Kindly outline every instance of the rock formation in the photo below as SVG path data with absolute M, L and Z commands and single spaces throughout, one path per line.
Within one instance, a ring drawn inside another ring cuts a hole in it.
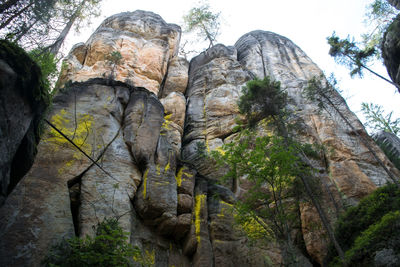
M 154 266 L 263 266 L 269 264 L 278 265 L 284 262 L 284 255 L 278 243 L 252 245 L 244 234 L 247 230 L 234 223 L 233 203 L 248 189 L 246 179 L 218 184 L 225 171 L 199 152 L 199 146 L 207 152 L 217 148 L 234 137 L 233 129 L 238 112 L 237 102 L 243 85 L 252 78 L 270 76 L 280 81 L 290 98 L 290 109 L 300 126 L 295 136 L 301 142 L 323 144 L 327 149 L 320 157 L 312 160 L 322 187 L 322 206 L 327 210 L 332 223 L 344 205 L 353 204 L 390 179 L 358 136 L 363 135 L 386 166 L 398 175 L 397 171 L 367 134 L 355 115 L 350 112 L 339 93 L 334 98 L 355 128 L 349 129 L 335 110 L 319 110 L 318 105 L 304 98 L 302 92 L 309 79 L 322 73 L 319 68 L 294 44 L 286 38 L 270 32 L 255 31 L 242 36 L 234 46 L 216 45 L 191 60 L 190 64 L 177 56 L 181 31 L 179 26 L 165 23 L 161 17 L 151 12 L 137 11 L 118 14 L 106 19 L 86 43 L 75 46 L 65 60 L 58 85 L 59 90 L 47 119 L 98 163 L 93 163 L 50 126 L 43 135 L 38 154 L 32 167 L 8 198 L 0 211 L 0 266 L 38 266 L 52 245 L 74 235 L 94 235 L 93 227 L 106 217 L 118 217 L 120 225 L 130 233 L 130 243 L 138 247 L 151 258 Z M 298 212 L 297 225 L 292 231 L 298 238 L 296 252 L 300 266 L 312 266 L 311 262 L 321 264 L 327 251 L 326 235 L 314 207 L 304 199 L 296 208 Z
M 44 86 L 40 70 L 39 68 L 22 49 L 4 40 L 0 40 L 0 98 L 1 102 L 0 121 L 0 149 L 2 152 L 0 156 L 0 207 L 1 207 L 7 195 L 12 191 L 15 186 L 31 167 L 36 153 L 36 146 L 39 140 L 39 133 L 40 121 L 47 106 L 49 101 L 49 97 Z
M 382 50 L 382 56 L 384 60 L 384 64 L 386 67 L 389 75 L 393 82 L 398 85 L 398 91 L 400 92 L 400 44 L 400 15 L 398 15 L 389 26 L 386 31 L 383 38 L 381 46 Z

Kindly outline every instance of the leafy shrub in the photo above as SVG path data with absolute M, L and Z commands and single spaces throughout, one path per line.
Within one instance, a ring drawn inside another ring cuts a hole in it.
M 246 83 L 246 85 L 242 89 L 242 95 L 238 102 L 240 113 L 245 115 L 248 120 L 250 126 L 254 126 L 258 121 L 269 116 L 276 116 L 281 114 L 283 109 L 286 105 L 287 99 L 287 94 L 281 90 L 279 81 L 273 81 L 270 77 L 266 76 L 263 80 L 257 79 L 257 78 Z
M 41 49 L 34 49 L 34 50 L 28 52 L 29 55 L 36 63 L 40 67 L 43 79 L 44 86 L 46 91 L 49 92 L 51 91 L 51 86 L 52 82 L 56 79 L 59 73 L 58 74 L 57 65 L 57 60 L 54 54 L 44 51 Z
M 95 237 L 86 236 L 85 238 L 81 238 L 75 237 L 67 240 L 52 249 L 44 262 L 45 266 L 60 266 L 64 267 L 81 266 L 97 266 L 101 267 L 118 266 L 131 266 L 132 264 L 131 259 L 136 256 L 137 258 L 141 251 L 136 248 L 134 248 L 126 242 L 128 233 L 124 232 L 118 223 L 117 219 L 113 218 L 106 219 L 98 224 Z
M 400 210 L 400 190 L 395 184 L 390 184 L 376 190 L 375 192 L 361 200 L 357 206 L 349 208 L 339 219 L 336 225 L 335 234 L 339 243 L 346 252 L 346 259 L 352 263 L 357 258 L 361 263 L 361 258 L 365 257 L 369 254 L 373 255 L 376 250 L 390 237 L 399 238 L 400 231 L 392 232 L 392 225 L 388 223 L 399 217 L 398 211 Z M 332 260 L 336 255 L 332 246 L 326 260 L 331 261 L 331 265 L 336 266 L 338 261 Z

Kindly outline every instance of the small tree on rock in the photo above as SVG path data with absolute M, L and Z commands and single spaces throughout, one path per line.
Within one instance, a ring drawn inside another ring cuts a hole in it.
M 185 26 L 185 31 L 190 32 L 197 31 L 198 37 L 209 41 L 209 48 L 213 46 L 217 36 L 219 35 L 220 19 L 220 12 L 214 14 L 210 9 L 209 4 L 203 4 L 199 7 L 195 7 L 189 10 L 188 14 L 183 17 Z

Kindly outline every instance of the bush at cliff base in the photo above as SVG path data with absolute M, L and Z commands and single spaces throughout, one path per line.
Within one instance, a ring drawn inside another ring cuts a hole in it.
M 49 254 L 43 262 L 44 265 L 53 267 L 58 266 L 66 267 L 79 266 L 83 267 L 88 266 L 108 267 L 111 266 L 132 266 L 133 261 L 132 259 L 142 252 L 137 248 L 133 248 L 127 241 L 128 237 L 127 238 L 128 233 L 124 232 L 118 223 L 118 220 L 114 218 L 106 218 L 105 220 L 98 224 L 95 237 L 94 238 L 87 236 L 84 238 L 75 237 L 62 242 L 51 250 Z
M 335 234 L 339 243 L 345 251 L 345 260 L 347 265 L 356 266 L 375 266 L 374 259 L 376 255 L 385 250 L 390 250 L 393 257 L 400 257 L 400 190 L 398 186 L 394 184 L 390 184 L 376 190 L 375 192 L 361 200 L 357 206 L 349 208 L 339 219 L 336 225 Z M 329 262 L 329 266 L 342 266 L 332 245 L 327 258 L 327 262 Z

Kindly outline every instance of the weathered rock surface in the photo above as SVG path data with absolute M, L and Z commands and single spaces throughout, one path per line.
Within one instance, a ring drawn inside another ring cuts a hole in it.
M 269 76 L 280 81 L 282 88 L 288 92 L 292 117 L 299 125 L 294 135 L 300 142 L 325 145 L 326 150 L 321 152 L 321 158 L 311 158 L 312 163 L 318 171 L 316 178 L 320 183 L 321 205 L 327 212 L 332 224 L 344 205 L 353 204 L 390 179 L 359 137 L 364 137 L 385 165 L 397 175 L 399 173 L 369 137 L 355 115 L 350 112 L 340 94 L 331 98 L 352 124 L 355 131 L 346 125 L 335 109 L 319 110 L 318 105 L 304 98 L 302 92 L 309 79 L 322 73 L 320 69 L 294 44 L 286 38 L 270 32 L 256 31 L 246 34 L 233 46 L 216 45 L 191 60 L 188 72 L 188 62 L 176 56 L 180 37 L 180 27 L 164 22 L 160 16 L 150 12 L 136 11 L 119 14 L 106 19 L 86 43 L 75 45 L 67 59 L 58 85 L 65 88 L 58 93 L 48 119 L 99 164 L 100 169 L 53 129 L 48 128 L 39 147 L 39 153 L 31 170 L 16 187 L 0 210 L 0 266 L 38 266 L 52 244 L 74 235 L 92 235 L 97 223 L 107 217 L 117 217 L 124 230 L 130 232 L 130 243 L 140 248 L 143 254 L 155 266 L 280 266 L 285 263 L 285 249 L 279 242 L 251 243 L 246 234 L 254 225 L 236 224 L 233 204 L 253 186 L 244 176 L 239 181 L 219 183 L 226 170 L 219 167 L 207 156 L 209 152 L 234 139 L 235 118 L 239 115 L 237 103 L 243 85 L 251 78 Z M 322 264 L 327 248 L 326 233 L 314 207 L 304 198 L 293 204 L 298 219 L 291 225 L 296 245 L 294 249 L 297 266 L 311 266 L 310 262 Z M 123 58 L 113 62 L 109 56 L 117 50 Z M 379 254 L 375 262 L 381 262 Z M 266 130 L 258 127 L 261 134 Z
M 39 140 L 39 135 L 38 130 L 41 118 L 48 104 L 46 100 L 48 94 L 42 83 L 41 73 L 39 68 L 22 49 L 4 40 L 0 40 L 0 100 L 1 102 L 0 119 L 0 208 L 8 194 L 12 191 L 21 178 L 28 172 L 32 164 L 37 151 L 36 146 Z
M 183 140 L 184 145 L 182 152 L 182 157 L 186 160 L 196 165 L 196 169 L 203 175 L 208 177 L 217 179 L 221 177 L 222 173 L 215 170 L 214 166 L 209 161 L 199 150 L 199 143 L 206 152 L 223 145 L 223 140 L 232 133 L 232 129 L 236 125 L 235 119 L 239 112 L 236 102 L 238 101 L 240 91 L 245 82 L 249 80 L 250 76 L 237 60 L 236 50 L 233 46 L 227 47 L 219 43 L 191 60 L 189 74 L 189 84 L 186 92 L 187 102 L 187 106 L 185 122 L 185 134 Z
M 173 57 L 169 63 L 168 72 L 165 83 L 163 87 L 162 94 L 162 98 L 168 95 L 172 92 L 179 92 L 183 94 L 185 93 L 188 81 L 188 74 L 189 62 L 185 58 L 177 57 Z
M 374 140 L 387 146 L 388 150 L 389 153 L 394 155 L 395 156 L 400 157 L 400 138 L 395 135 L 392 133 L 382 131 L 373 136 Z
M 180 27 L 174 24 L 168 24 L 158 15 L 151 12 L 137 10 L 133 12 L 126 12 L 115 15 L 108 18 L 102 23 L 85 44 L 82 43 L 75 46 L 70 53 L 65 61 L 59 83 L 60 88 L 68 81 L 85 81 L 91 78 L 99 78 L 104 77 L 114 80 L 126 82 L 137 87 L 143 87 L 156 94 L 159 92 L 163 80 L 164 80 L 169 62 L 177 54 L 181 33 Z M 167 81 L 172 87 L 174 82 L 183 87 L 184 81 L 174 78 L 173 71 Z M 174 70 L 181 69 L 180 64 L 183 64 L 180 59 L 175 59 L 172 64 Z M 178 70 L 175 74 L 180 75 Z M 119 60 L 117 52 L 121 57 Z
M 320 110 L 316 103 L 312 103 L 303 97 L 302 90 L 307 84 L 308 80 L 315 76 L 320 77 L 321 70 L 294 44 L 286 38 L 270 32 L 255 31 L 244 35 L 236 43 L 239 62 L 248 70 L 258 77 L 270 76 L 281 83 L 281 88 L 287 91 L 290 99 L 290 108 L 296 116 L 296 122 L 300 124 L 296 137 L 299 141 L 324 145 L 328 151 L 333 151 L 333 153 L 325 153 L 326 162 L 320 161 L 314 162 L 316 168 L 320 170 L 320 179 L 325 188 L 325 199 L 331 200 L 325 203 L 332 206 L 339 206 L 344 202 L 352 204 L 364 196 L 370 193 L 378 186 L 384 184 L 390 179 L 383 169 L 369 151 L 366 146 L 355 133 L 345 123 L 334 109 Z M 387 167 L 398 175 L 398 172 L 366 133 L 362 125 L 357 118 L 348 108 L 344 101 L 338 93 L 332 100 L 355 128 L 357 133 L 365 138 Z M 311 231 L 303 232 L 303 236 L 309 236 L 305 240 L 308 253 L 320 262 L 326 252 L 323 239 L 319 233 Z M 309 216 L 317 217 L 313 219 L 311 218 L 305 219 L 308 215 L 302 214 L 302 224 L 306 223 L 306 220 L 319 220 L 316 212 L 309 212 Z M 317 235 L 320 244 L 318 248 L 313 245 Z
M 382 51 L 382 56 L 384 60 L 384 64 L 386 67 L 389 75 L 393 82 L 399 86 L 398 91 L 400 92 L 400 44 L 400 15 L 398 15 L 389 26 L 386 31 L 383 38 L 381 47 Z

